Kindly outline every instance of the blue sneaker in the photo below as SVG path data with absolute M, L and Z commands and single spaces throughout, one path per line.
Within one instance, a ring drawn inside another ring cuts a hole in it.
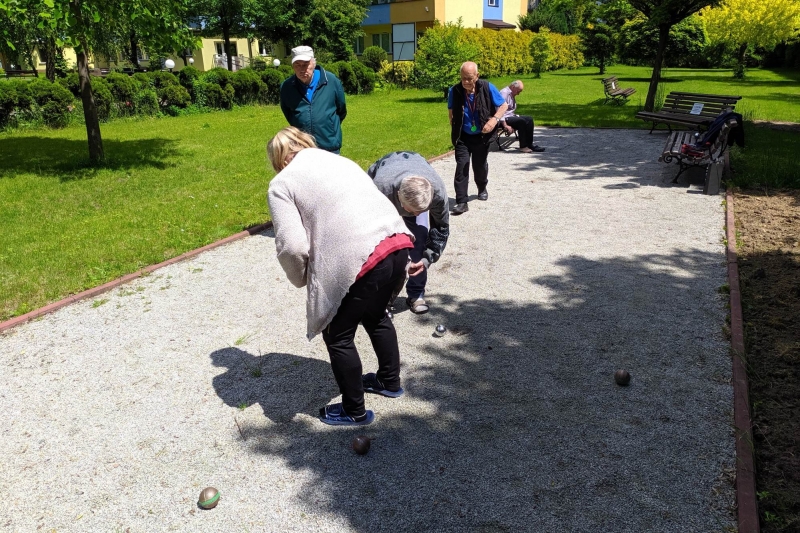
M 369 373 L 362 376 L 362 380 L 364 391 L 392 398 L 396 398 L 400 397 L 404 394 L 404 390 L 402 387 L 395 391 L 387 390 L 377 377 L 375 373 Z
M 373 422 L 375 418 L 374 412 L 370 410 L 366 410 L 365 414 L 357 417 L 349 416 L 344 410 L 341 403 L 336 403 L 320 408 L 320 420 L 324 423 L 331 425 L 348 426 L 356 426 L 367 425 Z

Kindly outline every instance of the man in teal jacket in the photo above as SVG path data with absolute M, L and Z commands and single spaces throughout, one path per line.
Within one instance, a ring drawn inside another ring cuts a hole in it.
M 340 80 L 333 74 L 316 65 L 313 49 L 307 46 L 298 46 L 292 50 L 292 67 L 295 73 L 280 85 L 280 103 L 282 111 L 289 124 L 298 128 L 314 137 L 319 148 L 338 154 L 342 145 L 342 136 L 341 123 L 347 115 L 344 91 Z

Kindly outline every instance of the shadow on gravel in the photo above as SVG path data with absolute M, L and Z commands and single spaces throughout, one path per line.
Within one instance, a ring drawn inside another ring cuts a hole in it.
M 356 532 L 395 531 L 724 531 L 733 528 L 733 451 L 730 361 L 723 336 L 723 300 L 715 292 L 724 279 L 724 257 L 695 251 L 598 261 L 573 255 L 558 262 L 560 275 L 535 276 L 521 271 L 514 283 L 519 296 L 513 300 L 460 298 L 431 294 L 432 312 L 414 319 L 420 327 L 398 327 L 399 338 L 421 331 L 424 337 L 415 342 L 424 354 L 403 352 L 405 398 L 394 400 L 367 396 L 367 406 L 376 410 L 376 423 L 362 428 L 321 431 L 322 425 L 289 421 L 293 412 L 311 413 L 333 396 L 328 365 L 285 353 L 257 357 L 232 347 L 212 353 L 213 364 L 231 369 L 213 383 L 229 406 L 241 401 L 261 401 L 266 417 L 283 423 L 251 431 L 244 445 L 255 452 L 274 456 L 297 472 L 313 473 L 313 481 L 296 488 L 300 508 L 343 517 Z M 358 433 L 374 438 L 369 454 L 357 457 L 348 446 Z M 419 406 L 414 413 L 387 413 L 387 402 L 414 402 Z M 626 367 L 634 378 L 627 389 L 614 385 L 613 372 Z M 430 336 L 436 323 L 446 324 L 450 331 L 441 339 Z M 365 370 L 374 367 L 374 354 L 362 353 Z M 259 380 L 249 373 L 261 367 Z M 544 303 L 520 305 L 535 299 Z

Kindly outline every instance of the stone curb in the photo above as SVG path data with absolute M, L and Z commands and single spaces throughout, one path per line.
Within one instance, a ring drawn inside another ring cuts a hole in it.
M 759 533 L 760 529 L 756 492 L 754 455 L 746 362 L 740 289 L 736 245 L 736 237 L 733 193 L 729 190 L 726 194 L 726 223 L 728 276 L 730 292 L 731 345 L 734 398 L 734 416 L 736 440 L 736 483 L 738 526 L 738 533 Z
M 272 222 L 267 222 L 249 228 L 236 234 L 197 249 L 191 250 L 185 253 L 160 263 L 146 267 L 136 272 L 121 277 L 104 284 L 67 297 L 59 301 L 50 304 L 25 314 L 0 323 L 0 333 L 26 322 L 40 317 L 83 299 L 94 297 L 142 276 L 149 274 L 158 269 L 196 256 L 206 251 L 229 243 L 265 230 L 272 226 Z

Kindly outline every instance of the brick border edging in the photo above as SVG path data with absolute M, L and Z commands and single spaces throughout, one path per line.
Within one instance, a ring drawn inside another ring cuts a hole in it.
M 752 425 L 749 398 L 740 286 L 737 257 L 733 191 L 728 190 L 726 194 L 726 228 L 728 280 L 730 293 L 732 376 L 734 393 L 734 418 L 736 441 L 736 495 L 739 533 L 760 533 L 760 528 L 756 492 L 753 438 L 751 429 Z
M 148 266 L 136 272 L 128 274 L 104 284 L 78 293 L 25 314 L 0 323 L 0 333 L 26 322 L 35 319 L 81 300 L 96 296 L 161 268 L 196 256 L 206 251 L 255 234 L 272 227 L 272 222 L 266 222 L 252 227 L 223 239 L 193 250 L 189 251 L 160 263 Z

